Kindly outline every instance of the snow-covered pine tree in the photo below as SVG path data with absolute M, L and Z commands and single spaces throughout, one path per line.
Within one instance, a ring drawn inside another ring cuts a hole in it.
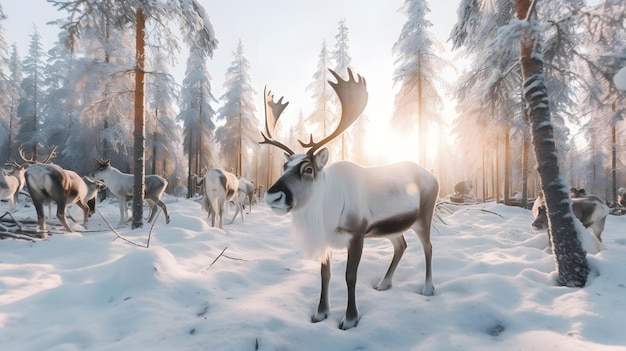
M 433 132 L 430 126 L 442 123 L 442 117 L 440 113 L 443 109 L 443 102 L 441 90 L 445 86 L 443 70 L 450 65 L 439 55 L 443 52 L 443 46 L 431 32 L 433 25 L 427 18 L 431 8 L 426 0 L 405 0 L 400 12 L 406 15 L 407 19 L 401 30 L 398 40 L 393 44 L 392 51 L 395 57 L 395 67 L 393 75 L 394 85 L 399 85 L 399 89 L 395 95 L 394 110 L 391 120 L 391 124 L 395 131 L 405 136 L 412 135 L 417 131 L 417 137 L 418 145 L 414 145 L 419 151 L 419 163 L 426 168 L 433 168 L 427 162 L 427 151 L 437 147 L 437 145 L 428 145 L 428 135 Z
M 176 123 L 177 112 L 173 109 L 178 98 L 179 86 L 170 72 L 168 56 L 160 47 L 161 46 L 151 47 L 152 56 L 151 71 L 147 81 L 146 139 L 146 159 L 148 163 L 146 170 L 148 174 L 156 174 L 162 176 L 168 180 L 168 186 L 167 190 L 171 192 L 177 184 L 177 179 L 184 177 L 184 174 L 176 174 L 176 170 L 184 169 L 184 162 L 176 157 L 178 153 L 174 150 L 181 147 L 180 138 L 180 128 Z
M 37 142 L 39 139 L 39 133 L 42 122 L 42 101 L 45 73 L 45 57 L 38 28 L 35 25 L 33 33 L 30 37 L 29 50 L 28 54 L 24 57 L 23 66 L 24 77 L 21 83 L 21 87 L 24 93 L 18 104 L 17 113 L 19 124 L 17 139 L 17 144 L 25 144 L 29 146 L 33 149 L 34 154 L 37 154 Z
M 313 75 L 313 81 L 307 85 L 306 90 L 310 95 L 313 100 L 312 112 L 305 118 L 307 133 L 318 136 L 326 136 L 332 129 L 328 126 L 329 122 L 336 119 L 334 111 L 332 107 L 332 99 L 334 96 L 334 92 L 328 82 L 331 77 L 328 70 L 331 69 L 329 55 L 324 41 L 318 57 L 317 67 Z M 308 140 L 309 134 L 302 140 Z M 269 150 L 275 150 L 274 147 Z
M 584 251 L 578 237 L 584 234 L 577 232 L 583 228 L 574 221 L 578 221 L 572 212 L 568 182 L 560 173 L 557 153 L 551 118 L 548 90 L 543 68 L 544 64 L 541 48 L 541 28 L 538 24 L 534 0 L 516 0 L 516 12 L 519 22 L 515 24 L 521 32 L 521 40 L 520 63 L 524 88 L 523 92 L 527 107 L 531 128 L 532 140 L 538 165 L 538 171 L 548 210 L 550 239 L 555 257 L 557 270 L 557 284 L 570 287 L 584 287 L 590 270 Z
M 221 154 L 224 161 L 224 167 L 238 176 L 245 176 L 253 180 L 252 171 L 258 150 L 258 143 L 260 123 L 255 114 L 254 97 L 256 93 L 251 84 L 250 73 L 250 63 L 245 56 L 243 43 L 239 40 L 237 48 L 233 54 L 234 59 L 227 69 L 223 86 L 225 93 L 219 98 L 224 103 L 218 111 L 218 119 L 225 123 L 216 130 L 216 140 L 220 143 Z
M 100 24 L 102 28 L 106 28 L 110 25 L 122 32 L 134 27 L 135 43 L 135 58 L 133 71 L 135 80 L 134 95 L 134 129 L 133 133 L 134 143 L 134 182 L 132 228 L 138 228 L 143 226 L 143 202 L 145 167 L 145 69 L 146 52 L 147 26 L 154 28 L 154 32 L 158 32 L 160 37 L 165 38 L 165 50 L 173 55 L 178 51 L 178 40 L 169 25 L 169 21 L 173 19 L 178 23 L 182 38 L 189 45 L 194 43 L 205 52 L 205 57 L 211 57 L 217 44 L 213 27 L 204 8 L 197 0 L 179 1 L 158 0 L 154 1 L 142 0 L 131 0 L 116 2 L 95 2 L 88 0 L 55 0 L 52 4 L 69 12 L 69 18 L 65 27 L 71 35 L 68 40 L 69 45 L 94 23 Z
M 340 19 L 338 27 L 338 31 L 335 37 L 335 45 L 331 57 L 335 63 L 334 71 L 345 78 L 347 77 L 347 70 L 350 66 L 352 59 L 349 53 L 350 46 L 349 43 L 349 30 L 344 19 Z M 350 128 L 346 132 L 342 133 L 339 144 L 339 153 L 338 158 L 343 161 L 346 158 L 348 145 L 351 139 L 350 134 Z M 331 101 L 335 107 L 335 111 L 333 115 L 334 119 L 330 121 L 334 127 L 338 123 L 337 119 L 340 114 L 340 107 L 338 99 L 336 95 L 332 95 Z M 327 146 L 331 151 L 333 144 L 337 145 L 337 141 L 329 143 Z
M 210 77 L 207 65 L 207 57 L 202 49 L 192 44 L 189 50 L 189 55 L 186 62 L 186 69 L 181 92 L 181 99 L 180 112 L 176 119 L 183 125 L 183 149 L 188 161 L 187 171 L 188 175 L 187 180 L 188 194 L 193 194 L 196 186 L 193 182 L 193 175 L 202 176 L 204 172 L 216 166 L 217 157 L 214 153 L 213 145 L 215 128 L 214 118 L 216 114 L 211 104 L 218 101 L 211 92 Z

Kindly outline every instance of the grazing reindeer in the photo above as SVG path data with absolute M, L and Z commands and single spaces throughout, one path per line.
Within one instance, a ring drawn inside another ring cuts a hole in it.
M 65 213 L 68 203 L 73 203 L 74 197 L 77 192 L 76 184 L 72 184 L 72 181 L 68 172 L 57 165 L 48 163 L 55 155 L 56 146 L 49 148 L 49 155 L 41 162 L 36 161 L 35 155 L 29 158 L 24 155 L 24 144 L 19 149 L 19 155 L 25 163 L 26 169 L 24 173 L 26 185 L 29 192 L 37 213 L 39 229 L 45 233 L 46 227 L 43 205 L 47 203 L 55 202 L 57 206 L 57 217 L 67 232 L 73 232 L 67 221 Z
M 223 228 L 223 215 L 229 202 L 233 201 L 238 192 L 238 186 L 239 182 L 236 176 L 232 173 L 216 168 L 208 171 L 200 182 L 203 186 L 204 192 L 202 207 L 208 213 L 208 217 L 211 218 L 211 223 L 212 227 Z M 239 206 L 236 202 L 236 206 Z
M 106 189 L 105 183 L 101 181 L 96 179 L 92 179 L 87 176 L 83 176 L 82 178 L 87 188 L 87 193 L 85 196 L 85 200 L 89 208 L 89 218 L 95 213 L 96 199 L 98 193 Z
M 13 160 L 9 160 L 5 165 L 5 168 L 0 171 L 0 200 L 8 200 L 11 206 L 11 210 L 14 210 L 18 200 L 18 196 L 19 192 L 23 187 L 25 183 L 25 177 L 24 175 L 26 167 L 23 165 L 19 165 Z
M 238 188 L 240 193 L 239 195 L 242 208 L 245 208 L 245 199 L 247 199 L 249 204 L 249 213 L 251 213 L 253 201 L 254 193 L 254 187 L 253 182 L 242 176 L 239 180 L 239 186 Z M 243 215 L 242 220 L 243 222 Z
M 364 239 L 372 237 L 384 237 L 390 240 L 394 248 L 394 255 L 386 274 L 375 288 L 383 291 L 391 287 L 394 272 L 407 246 L 403 232 L 411 228 L 416 232 L 422 244 L 425 257 L 425 282 L 422 295 L 432 295 L 434 291 L 431 270 L 432 248 L 430 238 L 430 229 L 439 189 L 438 181 L 429 171 L 412 162 L 404 162 L 380 167 L 364 168 L 353 163 L 344 161 L 334 163 L 326 167 L 329 151 L 322 147 L 340 135 L 358 118 L 365 107 L 368 97 L 365 80 L 359 75 L 359 82 L 354 79 L 352 71 L 348 69 L 349 79 L 344 81 L 331 69 L 332 75 L 337 79 L 337 83 L 330 82 L 341 102 L 342 110 L 340 121 L 336 130 L 320 142 L 313 142 L 312 136 L 308 143 L 300 142 L 302 146 L 309 149 L 306 154 L 296 154 L 286 146 L 272 138 L 277 120 L 288 103 L 274 102 L 271 92 L 265 95 L 266 123 L 266 135 L 261 143 L 277 146 L 285 151 L 287 159 L 284 165 L 284 173 L 266 192 L 265 201 L 276 214 L 292 213 L 292 232 L 303 241 L 305 252 L 310 256 L 321 260 L 321 294 L 317 311 L 312 318 L 312 323 L 326 319 L 330 311 L 328 291 L 331 274 L 331 249 L 347 247 L 348 256 L 345 274 L 348 292 L 347 310 L 339 326 L 343 330 L 355 327 L 359 320 L 355 291 L 358 267 L 362 254 Z
M 95 158 L 94 163 L 97 169 L 93 172 L 92 177 L 102 180 L 110 191 L 117 197 L 120 209 L 120 220 L 119 225 L 124 225 L 129 220 L 127 210 L 127 202 L 131 200 L 133 196 L 133 175 L 123 173 L 111 165 L 109 160 L 102 160 Z M 150 209 L 150 213 L 148 217 L 148 222 L 151 222 L 156 213 L 157 204 L 163 211 L 165 216 L 166 224 L 170 223 L 170 218 L 166 206 L 161 199 L 168 184 L 167 180 L 157 175 L 145 175 L 145 181 L 144 198 L 148 204 Z
M 609 213 L 609 207 L 598 197 L 594 195 L 579 195 L 571 198 L 572 204 L 572 210 L 574 214 L 580 221 L 584 227 L 591 230 L 599 241 L 602 242 L 601 235 L 604 229 L 606 217 Z M 548 222 L 547 209 L 544 197 L 543 192 L 540 192 L 532 207 L 532 212 L 534 219 L 531 225 L 534 230 L 543 230 L 548 228 Z

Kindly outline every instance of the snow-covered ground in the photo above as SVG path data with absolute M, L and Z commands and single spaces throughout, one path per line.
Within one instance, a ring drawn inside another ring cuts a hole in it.
M 319 264 L 303 259 L 301 250 L 289 239 L 289 217 L 277 217 L 263 204 L 257 204 L 242 224 L 239 218 L 223 230 L 210 228 L 198 201 L 166 198 L 172 221 L 168 226 L 159 215 L 148 249 L 117 238 L 97 213 L 83 232 L 53 235 L 42 241 L 0 240 L 0 350 L 40 350 L 420 350 L 626 350 L 626 217 L 609 216 L 603 237 L 606 250 L 588 257 L 594 273 L 583 290 L 554 286 L 555 259 L 546 249 L 546 234 L 530 230 L 531 211 L 491 203 L 467 206 L 446 206 L 438 212 L 445 223 L 437 220 L 433 231 L 435 296 L 427 297 L 418 294 L 424 282 L 423 251 L 414 233 L 406 234 L 409 247 L 397 270 L 393 288 L 382 292 L 372 289 L 387 269 L 392 253 L 391 244 L 381 239 L 366 241 L 356 290 L 361 319 L 357 327 L 344 332 L 337 327 L 345 309 L 346 291 L 344 279 L 345 252 L 335 251 L 331 292 L 331 314 L 326 321 L 314 324 L 309 321 L 319 299 Z M 150 224 L 141 229 L 119 228 L 118 233 L 136 243 L 146 245 Z M 106 201 L 98 206 L 106 220 L 116 225 L 119 214 L 117 204 Z M 21 205 L 14 215 L 17 219 L 35 218 L 34 208 Z M 10 207 L 4 202 L 0 207 L 2 214 Z M 79 218 L 77 208 L 72 209 L 75 218 Z

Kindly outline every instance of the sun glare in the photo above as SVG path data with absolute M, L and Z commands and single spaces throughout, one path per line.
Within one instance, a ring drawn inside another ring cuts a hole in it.
M 419 159 L 419 136 L 401 136 L 394 132 L 388 128 L 380 128 L 369 132 L 365 145 L 373 165 L 379 165 L 402 161 L 412 161 L 430 165 L 434 164 L 438 155 L 438 142 L 436 134 L 432 133 L 427 137 L 429 147 L 426 153 L 427 159 L 426 163 Z

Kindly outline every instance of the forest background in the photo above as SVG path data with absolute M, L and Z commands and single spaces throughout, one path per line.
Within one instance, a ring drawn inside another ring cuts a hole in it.
M 332 94 L 326 94 L 329 68 L 344 74 L 348 66 L 367 78 L 371 101 L 360 121 L 344 137 L 332 143 L 333 159 L 348 159 L 369 166 L 401 159 L 416 160 L 437 174 L 446 195 L 458 181 L 472 180 L 476 186 L 474 196 L 509 199 L 515 192 L 531 198 L 540 189 L 532 153 L 528 152 L 529 133 L 523 110 L 519 69 L 519 44 L 505 29 L 515 19 L 508 1 L 444 1 L 434 4 L 421 0 L 364 3 L 352 1 L 313 3 L 272 2 L 270 7 L 249 1 L 215 2 L 201 1 L 219 42 L 212 55 L 184 42 L 184 36 L 172 24 L 172 38 L 147 21 L 146 174 L 160 174 L 170 181 L 169 193 L 189 186 L 190 176 L 218 166 L 250 178 L 263 189 L 279 175 L 283 159 L 282 153 L 257 144 L 263 124 L 263 85 L 291 103 L 280 123 L 280 138 L 293 147 L 312 134 L 317 138 L 331 132 L 339 110 Z M 60 27 L 67 22 L 68 13 L 43 0 L 18 4 L 29 11 L 27 16 L 17 16 L 17 3 L 3 3 L 0 39 L 3 95 L 0 107 L 0 158 L 16 158 L 20 144 L 34 150 L 38 142 L 58 146 L 57 164 L 84 174 L 92 171 L 92 157 L 108 158 L 122 171 L 132 173 L 132 124 L 134 41 L 133 30 L 105 30 L 96 26 L 79 38 L 74 47 L 67 47 L 68 33 Z M 583 1 L 540 1 L 537 11 L 544 29 L 544 52 L 552 112 L 562 168 L 572 186 L 583 187 L 613 203 L 617 186 L 626 184 L 623 125 L 625 96 L 616 90 L 610 78 L 626 61 L 623 1 L 609 0 L 588 4 Z M 470 6 L 479 6 L 480 18 L 465 18 Z M 41 17 L 60 22 L 45 25 L 29 19 Z M 476 34 L 464 39 L 462 29 L 469 25 Z

